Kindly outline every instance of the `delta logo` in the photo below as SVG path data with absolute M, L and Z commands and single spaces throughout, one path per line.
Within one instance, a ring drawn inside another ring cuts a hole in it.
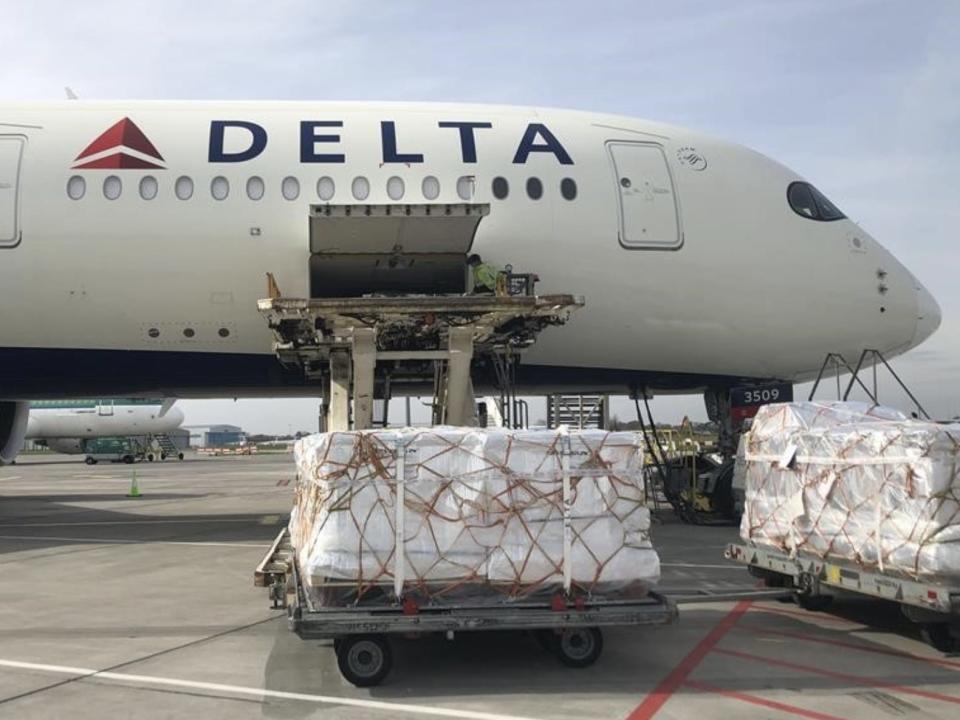
M 92 141 L 75 159 L 73 169 L 164 169 L 164 159 L 156 148 L 137 125 L 129 117 L 124 117 Z

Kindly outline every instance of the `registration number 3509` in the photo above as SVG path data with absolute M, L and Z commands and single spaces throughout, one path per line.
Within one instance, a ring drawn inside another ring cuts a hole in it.
M 780 388 L 759 388 L 761 389 L 747 390 L 744 391 L 744 399 L 746 403 L 763 403 L 776 402 L 780 397 Z

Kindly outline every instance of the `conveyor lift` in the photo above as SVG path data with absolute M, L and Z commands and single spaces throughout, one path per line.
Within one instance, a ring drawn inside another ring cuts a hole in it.
M 274 349 L 282 364 L 302 369 L 308 380 L 320 383 L 326 404 L 326 431 L 372 428 L 377 377 L 393 378 L 434 383 L 434 421 L 444 424 L 468 426 L 477 424 L 471 369 L 472 360 L 484 356 L 503 363 L 533 343 L 538 333 L 548 326 L 563 324 L 584 301 L 572 295 L 471 294 L 467 259 L 478 224 L 490 209 L 488 205 L 324 205 L 311 207 L 310 298 L 284 298 L 271 275 L 268 298 L 259 301 L 258 307 L 275 336 Z

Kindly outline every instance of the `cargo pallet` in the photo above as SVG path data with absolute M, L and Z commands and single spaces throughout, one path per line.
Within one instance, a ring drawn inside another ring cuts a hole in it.
M 831 603 L 836 592 L 844 592 L 899 603 L 904 616 L 919 626 L 922 637 L 928 644 L 943 652 L 952 652 L 960 648 L 960 586 L 918 581 L 889 572 L 868 570 L 849 562 L 830 560 L 804 554 L 792 555 L 767 548 L 732 543 L 727 546 L 724 554 L 727 559 L 746 565 L 750 573 L 772 587 L 790 587 L 798 604 L 803 608 L 814 611 L 825 610 Z
M 606 600 L 587 596 L 571 598 L 558 594 L 541 601 L 527 600 L 480 604 L 473 602 L 418 605 L 409 600 L 397 599 L 390 604 L 314 607 L 302 585 L 288 532 L 285 528 L 276 538 L 254 574 L 255 586 L 268 587 L 274 608 L 286 608 L 289 629 L 303 639 L 331 639 L 341 673 L 350 682 L 359 687 L 376 686 L 386 677 L 392 666 L 390 636 L 442 633 L 451 641 L 456 633 L 515 630 L 530 631 L 544 648 L 554 653 L 563 664 L 576 668 L 588 667 L 600 657 L 603 647 L 602 628 L 669 624 L 677 618 L 677 603 L 655 592 L 638 599 Z

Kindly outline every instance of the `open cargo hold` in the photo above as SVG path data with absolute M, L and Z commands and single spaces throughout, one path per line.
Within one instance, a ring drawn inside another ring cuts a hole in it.
M 945 425 L 911 419 L 896 410 L 859 403 L 799 402 L 764 406 L 758 412 L 745 439 L 746 494 L 740 534 L 745 541 L 800 556 L 848 562 L 862 569 L 919 580 L 959 584 L 960 572 L 960 425 Z
M 509 602 L 561 592 L 605 597 L 643 597 L 659 579 L 659 561 L 650 541 L 650 515 L 646 505 L 641 444 L 637 434 L 599 431 L 532 431 L 437 427 L 426 429 L 372 430 L 312 435 L 296 443 L 298 482 L 289 533 L 308 603 L 320 607 L 396 602 L 399 597 L 422 604 Z

